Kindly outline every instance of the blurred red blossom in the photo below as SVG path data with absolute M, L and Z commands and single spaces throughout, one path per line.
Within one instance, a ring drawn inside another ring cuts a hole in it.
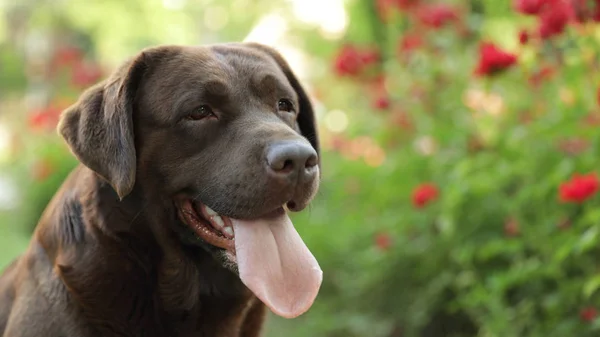
M 367 50 L 363 50 L 360 54 L 361 60 L 364 65 L 367 65 L 375 63 L 379 61 L 380 57 L 379 53 L 377 50 L 373 49 L 365 49 Z
M 580 313 L 580 319 L 586 322 L 590 322 L 594 321 L 597 317 L 598 316 L 598 312 L 596 308 L 592 307 L 587 307 L 583 309 L 582 309 Z
M 408 131 L 413 129 L 413 125 L 408 115 L 405 111 L 401 110 L 396 110 L 398 111 L 394 111 L 391 115 L 391 121 L 393 125 L 400 127 L 400 128 Z
M 479 61 L 474 74 L 481 76 L 497 74 L 514 65 L 517 61 L 517 56 L 502 50 L 491 42 L 481 42 L 479 49 Z
M 376 7 L 380 17 L 384 20 L 388 18 L 389 13 L 394 10 L 406 10 L 411 8 L 418 4 L 421 0 L 376 0 Z
M 416 187 L 413 191 L 412 195 L 412 199 L 413 205 L 417 208 L 422 208 L 434 200 L 438 198 L 439 192 L 437 186 L 431 183 L 422 183 Z
M 600 0 L 595 0 L 591 1 L 587 0 L 571 0 L 572 9 L 575 20 L 580 23 L 585 22 L 591 20 L 596 21 L 600 21 Z
M 415 6 L 415 5 L 419 4 L 421 0 L 390 0 L 400 9 L 408 9 Z
M 517 11 L 527 15 L 535 15 L 539 13 L 547 1 L 548 0 L 515 0 L 513 4 L 515 8 Z
M 350 141 L 341 135 L 333 135 L 330 140 L 328 144 L 329 147 L 334 151 L 340 152 L 344 149 L 348 147 Z
M 74 65 L 71 76 L 71 84 L 75 86 L 80 88 L 84 88 L 93 84 L 99 80 L 103 75 L 102 70 L 98 65 L 94 63 L 84 62 L 79 62 Z
M 514 218 L 510 218 L 505 221 L 504 230 L 505 235 L 510 237 L 514 237 L 519 235 L 520 233 L 520 227 L 518 221 Z
M 385 92 L 386 88 L 386 79 L 385 75 L 381 74 L 375 76 L 368 79 L 368 87 L 372 92 L 377 93 Z
M 590 142 L 582 138 L 570 138 L 568 139 L 560 140 L 558 143 L 558 148 L 563 152 L 570 155 L 577 155 L 587 150 L 590 146 Z
M 598 178 L 595 172 L 593 172 L 585 175 L 574 174 L 570 180 L 560 184 L 559 189 L 559 197 L 562 202 L 568 202 L 581 203 L 593 196 L 598 190 Z
M 539 33 L 541 38 L 548 38 L 562 33 L 570 20 L 574 15 L 572 5 L 565 0 L 554 0 L 548 1 L 547 5 L 539 16 Z
M 536 72 L 535 72 L 530 76 L 528 80 L 529 84 L 535 87 L 536 87 L 552 78 L 556 72 L 556 69 L 552 66 L 548 65 L 544 65 Z
M 528 43 L 529 39 L 529 33 L 525 30 L 521 30 L 519 33 L 519 41 L 521 45 L 524 45 Z
M 409 53 L 423 45 L 423 40 L 421 36 L 421 35 L 414 33 L 406 33 L 400 40 L 398 51 L 400 55 L 404 54 Z
M 597 20 L 600 16 L 600 0 L 594 0 L 593 6 L 590 6 L 591 1 L 585 0 L 514 0 L 514 7 L 517 11 L 527 15 L 534 15 L 538 16 L 538 33 L 541 38 L 546 39 L 563 33 L 570 21 L 584 22 L 590 19 Z
M 44 129 L 54 129 L 58 122 L 60 115 L 62 111 L 66 106 L 62 104 L 56 103 L 52 103 L 46 107 L 37 111 L 35 111 L 29 115 L 28 122 L 30 128 L 35 130 Z
M 362 50 L 353 45 L 347 44 L 340 48 L 334 60 L 334 68 L 336 73 L 340 76 L 355 76 L 361 73 L 365 68 L 367 66 L 378 61 L 379 59 L 379 54 L 377 50 L 369 49 Z
M 592 112 L 588 114 L 583 118 L 582 123 L 586 126 L 591 126 L 593 127 L 600 126 L 600 112 Z
M 378 110 L 387 110 L 391 104 L 388 92 L 386 88 L 386 80 L 385 76 L 381 75 L 377 75 L 377 76 L 367 79 L 366 86 L 370 93 L 373 98 L 371 103 L 374 108 Z
M 417 13 L 417 17 L 422 24 L 434 28 L 439 28 L 448 23 L 454 21 L 458 19 L 458 12 L 455 8 L 448 5 L 440 3 L 432 4 L 423 5 L 419 7 Z
M 68 66 L 72 66 L 77 63 L 81 61 L 83 57 L 83 51 L 77 47 L 71 46 L 63 46 L 56 49 L 53 56 L 52 62 L 51 62 L 53 69 Z
M 362 59 L 358 49 L 351 45 L 344 45 L 339 51 L 335 59 L 335 63 L 334 64 L 336 73 L 341 76 L 346 75 L 356 75 L 363 69 Z
M 387 110 L 390 106 L 390 101 L 388 97 L 384 95 L 381 95 L 374 100 L 373 105 L 376 109 L 381 110 Z
M 379 250 L 386 251 L 390 249 L 392 247 L 393 243 L 392 239 L 389 233 L 385 232 L 380 232 L 375 235 L 374 242 L 375 240 L 375 245 Z

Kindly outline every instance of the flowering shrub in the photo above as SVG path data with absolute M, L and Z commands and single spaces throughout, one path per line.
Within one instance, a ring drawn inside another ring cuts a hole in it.
M 67 175 L 76 164 L 76 161 L 61 139 L 57 135 L 56 128 L 61 112 L 75 101 L 83 89 L 95 83 L 102 78 L 103 72 L 90 53 L 70 41 L 64 41 L 42 60 L 48 63 L 42 66 L 37 76 L 41 76 L 49 89 L 45 99 L 32 106 L 30 111 L 25 111 L 25 116 L 20 116 L 19 122 L 24 121 L 26 123 L 13 123 L 14 131 L 11 153 L 13 159 L 3 164 L 2 173 L 11 176 L 20 193 L 14 197 L 22 200 L 21 206 L 9 212 L 3 211 L 0 215 L 6 219 L 19 219 L 12 222 L 21 225 L 21 230 L 29 231 L 33 230 L 43 210 Z
M 529 336 L 597 336 L 600 332 L 600 277 L 596 255 L 600 252 L 600 200 L 597 180 L 600 113 L 599 41 L 600 25 L 596 25 L 597 1 L 548 0 L 486 1 L 419 1 L 359 1 L 351 8 L 350 29 L 328 54 L 336 76 L 324 76 L 314 82 L 324 104 L 334 111 L 324 117 L 326 121 L 344 113 L 349 122 L 344 130 L 323 128 L 324 155 L 323 190 L 307 218 L 312 226 L 303 230 L 324 270 L 324 288 L 316 305 L 294 330 L 293 336 Z M 370 148 L 380 148 L 379 161 L 366 160 Z M 359 55 L 366 50 L 378 57 L 365 64 Z M 276 320 L 283 328 L 292 326 Z

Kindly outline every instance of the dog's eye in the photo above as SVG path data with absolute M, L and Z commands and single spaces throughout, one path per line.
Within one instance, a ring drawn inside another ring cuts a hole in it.
M 278 109 L 279 111 L 292 112 L 294 109 L 292 102 L 286 99 L 280 99 L 278 103 Z
M 198 107 L 188 114 L 187 119 L 192 120 L 200 120 L 214 115 L 214 114 L 211 108 L 207 105 L 203 105 L 199 107 Z

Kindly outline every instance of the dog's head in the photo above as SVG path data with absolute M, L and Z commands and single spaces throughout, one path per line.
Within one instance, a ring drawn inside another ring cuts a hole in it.
M 293 318 L 308 309 L 317 293 L 322 277 L 317 262 L 300 239 L 284 209 L 300 211 L 310 203 L 318 188 L 320 172 L 319 147 L 314 114 L 307 95 L 283 58 L 272 48 L 257 44 L 239 43 L 199 47 L 165 46 L 146 49 L 118 69 L 105 81 L 87 90 L 76 103 L 64 112 L 59 125 L 59 132 L 80 161 L 108 182 L 121 200 L 134 191 L 156 194 L 171 202 L 178 225 L 166 224 L 179 234 L 183 244 L 193 242 L 237 268 L 243 282 L 277 314 Z

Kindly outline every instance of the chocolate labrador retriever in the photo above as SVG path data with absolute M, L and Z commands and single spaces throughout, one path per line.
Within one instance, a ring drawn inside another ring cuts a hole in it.
M 181 46 L 162 46 L 145 49 L 104 81 L 85 91 L 77 102 L 63 113 L 57 129 L 81 164 L 75 168 L 44 211 L 27 251 L 5 270 L 0 280 L 0 337 L 89 337 L 93 336 L 196 337 L 259 337 L 267 306 L 275 314 L 291 319 L 307 311 L 316 297 L 323 276 L 318 264 L 299 236 L 285 211 L 300 211 L 308 205 L 318 189 L 320 174 L 319 144 L 311 102 L 288 65 L 274 49 L 256 43 L 230 43 L 203 47 Z

